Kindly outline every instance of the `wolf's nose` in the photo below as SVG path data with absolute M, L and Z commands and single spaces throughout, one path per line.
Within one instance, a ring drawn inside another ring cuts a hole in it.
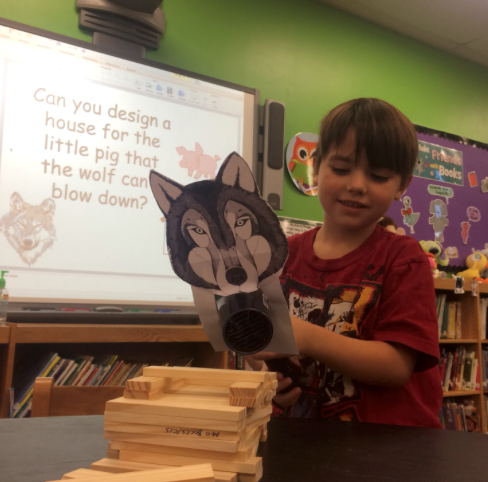
M 22 245 L 26 248 L 28 248 L 32 246 L 33 242 L 31 239 L 27 238 L 22 240 Z
M 247 278 L 247 274 L 245 270 L 243 268 L 239 267 L 232 267 L 226 271 L 226 279 L 230 284 L 235 286 L 239 286 L 246 282 Z

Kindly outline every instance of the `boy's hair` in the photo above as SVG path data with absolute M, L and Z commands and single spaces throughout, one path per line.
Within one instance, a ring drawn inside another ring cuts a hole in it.
M 396 108 L 387 102 L 373 98 L 360 98 L 348 101 L 332 109 L 321 121 L 319 139 L 315 155 L 315 169 L 318 170 L 321 161 L 327 155 L 331 148 L 339 146 L 345 138 L 348 130 L 353 127 L 356 131 L 356 155 L 364 151 L 370 167 L 374 169 L 388 168 L 401 176 L 403 186 L 414 169 L 418 154 L 418 142 L 414 126 L 410 120 Z

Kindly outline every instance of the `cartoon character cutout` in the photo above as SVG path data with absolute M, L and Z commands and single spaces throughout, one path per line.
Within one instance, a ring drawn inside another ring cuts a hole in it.
M 228 350 L 219 327 L 218 303 L 220 298 L 261 291 L 265 296 L 272 314 L 274 330 L 269 350 L 284 353 L 297 353 L 287 306 L 279 282 L 279 275 L 288 255 L 287 241 L 276 215 L 269 205 L 262 199 L 249 166 L 235 151 L 226 158 L 214 180 L 203 180 L 184 186 L 161 174 L 151 170 L 150 185 L 156 200 L 166 219 L 167 246 L 173 269 L 177 276 L 192 286 L 195 304 L 204 328 L 215 350 Z
M 47 249 L 51 247 L 56 239 L 56 232 L 53 221 L 55 206 L 55 201 L 47 197 L 40 205 L 31 205 L 24 201 L 19 193 L 15 192 L 11 195 L 10 204 L 10 212 L 4 215 L 0 220 L 0 232 L 4 233 L 9 243 L 19 255 L 24 263 L 30 266 L 35 263 L 38 259 Z
M 195 142 L 195 151 L 188 150 L 182 146 L 176 148 L 178 154 L 183 156 L 179 163 L 180 167 L 188 169 L 188 174 L 191 178 L 195 170 L 195 174 L 194 179 L 199 179 L 202 175 L 206 178 L 214 179 L 217 168 L 217 162 L 220 161 L 220 157 L 216 155 L 212 158 L 210 155 L 204 154 L 203 149 L 198 142 Z
M 435 200 L 431 201 L 429 211 L 432 215 L 429 219 L 429 224 L 433 225 L 434 232 L 435 236 L 435 240 L 440 242 L 444 242 L 444 232 L 445 228 L 449 225 L 449 221 L 447 218 L 448 213 L 446 204 L 440 198 Z
M 424 166 L 423 161 L 424 162 L 419 156 L 415 164 L 414 171 L 415 175 L 420 176 L 421 176 L 422 172 L 426 171 L 425 170 Z M 427 166 L 425 166 L 425 167 L 429 167 Z
M 310 196 L 314 196 L 318 194 L 318 190 L 313 180 L 314 174 L 313 166 L 315 162 L 313 158 L 317 147 L 318 137 L 316 134 L 308 133 L 299 133 L 292 138 L 287 146 L 286 157 L 288 171 L 295 185 L 301 192 Z
M 403 196 L 403 203 L 404 207 L 401 211 L 403 218 L 404 224 L 410 228 L 410 234 L 414 234 L 415 232 L 413 227 L 417 222 L 421 213 L 414 213 L 411 204 L 411 198 L 408 196 Z
M 469 236 L 469 232 L 471 225 L 469 222 L 465 221 L 461 223 L 461 235 L 463 240 L 463 244 L 467 244 L 467 243 Z
M 488 177 L 485 177 L 485 178 L 481 180 L 481 192 L 484 193 L 488 193 Z

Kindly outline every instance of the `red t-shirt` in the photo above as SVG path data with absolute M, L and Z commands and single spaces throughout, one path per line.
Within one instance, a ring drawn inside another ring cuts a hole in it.
M 301 379 L 307 385 L 296 404 L 283 411 L 275 406 L 273 415 L 282 416 L 334 419 L 441 428 L 438 416 L 442 401 L 442 390 L 438 366 L 439 356 L 438 327 L 433 279 L 427 258 L 416 240 L 411 237 L 396 235 L 378 226 L 368 240 L 355 250 L 340 259 L 322 260 L 314 255 L 313 244 L 317 228 L 289 238 L 289 256 L 280 279 L 292 315 L 346 336 L 359 339 L 401 343 L 418 351 L 418 358 L 414 371 L 406 384 L 398 388 L 383 388 L 355 381 L 309 358 L 302 359 L 301 363 L 308 375 Z

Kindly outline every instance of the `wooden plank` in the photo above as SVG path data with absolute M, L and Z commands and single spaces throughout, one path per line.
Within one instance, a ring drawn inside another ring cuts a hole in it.
M 255 474 L 246 474 L 242 473 L 238 474 L 237 475 L 238 482 L 259 482 L 263 475 L 263 471 L 261 466 L 261 469 Z
M 167 390 L 167 393 L 182 395 L 197 396 L 203 396 L 220 397 L 229 398 L 229 391 L 227 387 L 221 387 L 201 385 L 191 385 L 186 382 L 184 386 L 171 388 L 172 389 Z
M 245 420 L 246 420 L 246 426 L 252 423 L 257 420 L 269 415 L 271 415 L 272 411 L 272 406 L 270 405 L 268 406 L 257 409 L 248 409 L 248 415 Z
M 221 430 L 229 432 L 237 432 L 243 429 L 245 425 L 245 419 L 237 421 L 232 421 L 205 419 L 192 417 L 166 416 L 161 416 L 143 413 L 117 412 L 106 411 L 104 415 L 105 422 L 116 422 L 153 425 L 163 427 L 186 428 L 193 428 L 217 432 Z
M 267 416 L 260 419 L 253 420 L 253 421 L 246 426 L 246 435 L 241 439 L 246 440 L 247 438 L 248 433 L 251 432 L 254 428 L 259 426 L 262 428 L 266 426 L 270 419 L 270 416 Z
M 160 398 L 164 395 L 164 391 L 163 387 L 158 389 L 149 391 L 137 390 L 124 390 L 123 396 L 126 398 L 149 400 Z
M 184 367 L 160 367 L 153 366 L 149 367 L 145 367 L 142 374 L 149 377 L 174 378 L 195 378 L 215 380 L 243 381 L 260 382 L 264 382 L 268 380 L 268 372 L 260 371 L 237 370 L 215 369 Z
M 102 472 L 86 469 L 77 469 L 77 470 L 67 473 L 63 475 L 62 480 L 68 480 L 84 478 L 92 477 L 95 478 L 106 475 Z
M 94 479 L 93 475 L 83 478 L 75 479 L 80 482 L 91 482 L 95 480 L 98 482 L 121 482 L 125 481 L 130 482 L 197 482 L 214 482 L 214 476 L 213 469 L 209 463 L 203 464 L 175 467 L 158 468 L 151 470 L 113 474 L 106 473 L 101 476 L 98 476 Z M 60 482 L 59 480 L 55 480 L 47 482 Z
M 174 447 L 168 446 L 147 444 L 141 443 L 112 440 L 110 445 L 116 450 L 123 451 L 145 452 L 175 456 L 186 456 L 201 460 L 216 460 L 239 461 L 245 461 L 251 457 L 252 451 L 250 447 L 243 448 L 234 453 L 216 451 Z
M 113 473 L 121 473 L 145 470 L 151 470 L 157 468 L 168 467 L 170 466 L 165 466 L 153 464 L 149 464 L 107 459 L 102 459 L 90 465 L 93 471 L 101 471 L 100 473 L 106 472 Z M 215 478 L 215 482 L 237 482 L 237 474 L 235 473 L 218 471 L 214 471 Z
M 119 450 L 113 449 L 110 442 L 109 441 L 106 457 L 110 459 L 119 459 Z
M 113 474 L 105 474 L 94 479 L 92 475 L 88 477 L 75 479 L 80 482 L 91 482 L 95 480 L 98 482 L 163 482 L 214 482 L 214 473 L 210 464 L 207 463 L 203 464 L 193 465 L 178 467 L 159 468 L 151 470 Z M 47 482 L 60 482 L 59 480 Z
M 262 432 L 262 426 L 256 426 L 248 432 L 239 445 L 240 449 L 243 449 L 247 447 L 257 439 L 258 439 L 260 435 Z
M 262 392 L 265 387 L 262 383 L 254 382 L 235 382 L 229 387 L 230 391 L 230 395 L 236 397 L 243 397 L 250 398 L 258 396 Z
M 195 402 L 192 398 L 188 397 L 184 399 L 175 395 L 168 395 L 163 398 L 158 400 L 139 400 L 120 398 L 106 402 L 106 411 L 121 411 L 133 413 L 137 413 L 150 414 L 162 416 L 173 416 L 199 418 L 203 418 L 215 420 L 219 420 L 238 421 L 244 419 L 246 412 L 246 408 L 240 407 L 232 407 L 228 405 L 228 401 L 222 399 L 227 405 L 209 402 Z
M 162 426 L 131 423 L 125 423 L 105 421 L 104 427 L 105 431 L 114 432 L 141 434 L 164 435 L 174 437 L 192 438 L 218 440 L 227 440 L 240 441 L 244 434 L 244 429 L 237 432 L 225 431 L 212 431 L 193 428 L 184 429 L 180 427 L 168 427 Z
M 161 383 L 156 384 L 157 388 L 149 390 L 129 389 L 124 390 L 124 397 L 127 398 L 142 399 L 149 400 L 159 398 L 165 393 L 171 390 L 176 390 L 182 387 L 185 383 L 184 379 L 145 377 L 138 377 L 141 378 L 145 378 L 151 380 L 157 380 Z
M 276 395 L 276 390 L 272 390 L 274 391 L 269 392 L 265 398 L 265 401 L 270 402 Z
M 185 384 L 195 386 L 230 387 L 234 382 L 235 384 L 235 380 L 217 380 L 213 379 L 209 380 L 210 379 L 189 378 L 185 378 Z
M 120 452 L 120 460 L 127 461 L 158 464 L 159 463 L 167 465 L 181 465 L 197 463 L 209 462 L 212 466 L 214 470 L 248 474 L 256 474 L 262 467 L 262 459 L 258 457 L 252 457 L 245 462 L 239 461 L 233 461 L 214 459 L 210 460 L 184 456 L 173 456 L 161 454 L 145 452 L 129 451 L 124 450 Z
M 126 389 L 131 390 L 142 390 L 147 391 L 156 390 L 163 387 L 165 384 L 165 380 L 160 378 L 140 376 L 127 381 L 126 384 Z
M 151 470 L 159 468 L 171 467 L 168 465 L 147 464 L 117 460 L 105 458 L 91 464 L 90 468 L 95 471 L 103 473 L 122 473 L 139 471 L 146 470 Z
M 275 372 L 267 372 L 269 373 L 268 380 L 273 381 L 277 381 L 277 373 Z
M 155 434 L 126 433 L 116 432 L 104 432 L 104 438 L 114 441 L 131 442 L 145 444 L 157 445 L 187 449 L 208 450 L 220 452 L 237 453 L 239 446 L 239 441 L 231 441 L 211 439 L 202 439 L 194 437 L 174 437 Z
M 255 427 L 248 435 L 247 439 L 243 443 L 240 449 L 242 451 L 246 451 L 250 457 L 255 456 L 258 443 L 259 445 L 259 439 L 262 432 L 261 427 Z

